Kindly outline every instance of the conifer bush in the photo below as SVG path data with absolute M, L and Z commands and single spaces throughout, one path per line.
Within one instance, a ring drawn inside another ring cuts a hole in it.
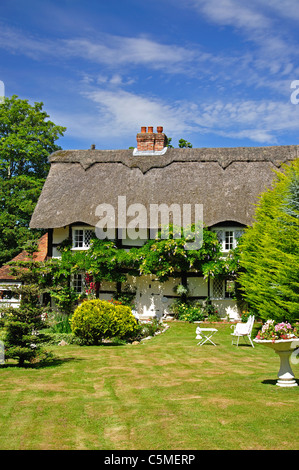
M 39 301 L 39 292 L 37 287 L 26 285 L 18 288 L 17 291 L 20 296 L 20 308 L 8 307 L 5 311 L 4 321 L 5 331 L 5 336 L 4 340 L 5 346 L 5 359 L 9 358 L 18 360 L 18 365 L 22 367 L 26 361 L 33 362 L 39 357 L 51 357 L 43 348 L 43 344 L 48 337 L 40 331 L 46 327 L 46 323 L 43 319 L 43 309 Z
M 104 339 L 108 339 L 116 337 L 120 339 L 126 339 L 134 337 L 139 330 L 138 324 L 129 307 L 120 304 L 97 299 L 93 299 L 84 302 L 77 307 L 70 321 L 73 334 L 78 337 L 86 344 L 97 344 Z
M 255 213 L 255 221 L 252 227 L 247 228 L 238 245 L 240 252 L 240 273 L 238 281 L 245 299 L 248 303 L 251 312 L 265 321 L 271 319 L 277 322 L 285 322 L 296 323 L 299 319 L 299 185 L 299 159 L 296 159 L 292 164 L 283 166 L 285 172 L 277 173 L 272 187 L 261 194 Z

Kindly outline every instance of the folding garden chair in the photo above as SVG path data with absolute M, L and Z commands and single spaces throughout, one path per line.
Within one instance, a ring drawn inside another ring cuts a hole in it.
M 202 345 L 208 341 L 215 346 L 217 345 L 211 340 L 211 338 L 218 330 L 214 328 L 205 328 L 197 327 L 196 330 L 196 339 L 197 339 L 201 340 L 196 344 L 198 345 Z

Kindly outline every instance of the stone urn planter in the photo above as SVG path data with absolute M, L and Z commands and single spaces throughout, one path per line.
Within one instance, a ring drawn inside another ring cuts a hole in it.
M 299 347 L 299 338 L 293 337 L 294 338 L 284 339 L 269 340 L 259 339 L 255 338 L 253 341 L 257 343 L 263 345 L 272 349 L 279 355 L 280 359 L 280 368 L 278 374 L 278 379 L 276 385 L 282 387 L 293 387 L 298 385 L 296 381 L 292 370 L 290 364 L 290 357 L 294 350 Z

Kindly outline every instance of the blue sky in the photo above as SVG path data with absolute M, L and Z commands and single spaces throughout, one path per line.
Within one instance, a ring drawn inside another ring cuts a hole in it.
M 99 149 L 127 148 L 136 144 L 136 134 L 142 126 L 162 126 L 176 147 L 180 137 L 190 141 L 194 147 L 231 147 L 299 144 L 299 105 L 291 103 L 291 83 L 299 78 L 299 15 L 298 0 L 185 0 L 180 2 L 176 0 L 0 0 L 0 80 L 4 81 L 6 97 L 15 94 L 31 103 L 41 101 L 53 122 L 68 127 L 65 136 L 58 141 L 64 149 L 77 148 L 89 148 L 92 143 Z

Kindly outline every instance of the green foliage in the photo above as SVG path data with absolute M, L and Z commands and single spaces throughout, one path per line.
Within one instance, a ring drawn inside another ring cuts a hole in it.
M 56 125 L 48 119 L 48 115 L 42 110 L 43 103 L 36 103 L 32 106 L 25 100 L 18 99 L 16 95 L 9 98 L 5 98 L 4 102 L 0 107 L 0 243 L 0 265 L 10 260 L 19 253 L 24 242 L 29 239 L 37 238 L 41 235 L 40 231 L 30 231 L 28 225 L 49 169 L 48 158 L 49 154 L 61 148 L 54 143 L 66 129 Z
M 36 102 L 33 106 L 28 103 L 28 100 L 21 100 L 15 94 L 10 98 L 5 98 L 3 103 L 0 108 L 0 174 L 1 178 L 5 179 L 23 175 L 36 177 L 42 179 L 46 178 L 49 169 L 48 158 L 49 154 L 60 148 L 54 142 L 63 134 L 66 129 L 65 127 L 57 126 L 52 122 L 48 120 L 49 116 L 42 109 L 43 103 Z
M 136 290 L 134 289 L 130 286 L 125 286 L 124 290 L 120 293 L 116 292 L 113 296 L 113 298 L 117 301 L 118 301 L 123 305 L 127 306 L 134 310 L 135 306 L 135 300 Z
M 250 315 L 252 315 L 250 311 L 244 310 L 243 310 L 241 314 L 241 322 L 245 323 L 247 322 Z
M 114 241 L 97 239 L 97 238 L 92 239 L 90 249 L 81 256 L 80 261 L 78 259 L 78 265 L 88 273 L 90 273 L 93 277 L 94 282 L 105 280 L 113 282 L 121 282 L 126 280 L 126 277 L 123 271 L 129 264 L 131 260 L 130 255 L 123 249 L 117 247 Z
M 21 175 L 14 176 L 9 179 L 1 179 L 0 184 L 0 264 L 7 262 L 19 253 L 22 249 L 23 244 L 30 238 L 38 238 L 42 231 L 30 231 L 28 227 L 30 219 L 43 186 L 44 180 L 30 176 Z
M 63 333 L 68 334 L 72 332 L 71 327 L 70 320 L 70 316 L 68 315 L 63 314 L 55 312 L 48 314 L 47 320 L 47 324 L 50 326 L 51 332 L 56 333 Z
M 285 173 L 277 173 L 273 188 L 262 194 L 256 210 L 256 220 L 252 227 L 246 230 L 239 243 L 241 272 L 238 280 L 240 284 L 245 298 L 249 304 L 250 310 L 265 320 L 270 318 L 279 322 L 284 321 L 295 322 L 299 317 L 299 227 L 298 208 L 299 202 L 297 189 L 299 180 L 299 159 L 290 166 L 285 166 Z
M 192 148 L 192 144 L 184 139 L 180 139 L 178 142 L 178 147 L 181 148 Z M 167 140 L 167 147 L 170 148 L 174 148 L 172 144 L 172 139 L 170 136 Z
M 132 336 L 134 337 L 138 328 L 137 322 L 132 313 L 129 307 L 121 305 L 116 305 L 113 303 L 97 299 L 93 299 L 82 303 L 75 311 L 70 321 L 73 334 L 79 337 L 85 344 L 97 344 L 104 339 L 116 337 L 120 339 L 126 339 Z
M 240 253 L 239 246 L 235 247 L 237 248 L 231 250 L 225 257 L 220 257 L 208 260 L 207 262 L 203 264 L 202 269 L 203 274 L 205 278 L 212 277 L 218 277 L 236 279 L 237 275 L 240 268 L 239 263 Z
M 205 318 L 206 318 L 210 321 L 218 321 L 220 317 L 219 313 L 216 306 L 211 303 L 210 298 L 207 298 L 204 302 L 202 308 L 202 312 Z
M 155 319 L 150 320 L 145 322 L 139 323 L 135 331 L 135 335 L 131 338 L 136 341 L 140 341 L 145 338 L 150 336 L 154 336 L 157 332 L 161 331 L 164 326 L 163 323 L 162 323 Z
M 172 303 L 170 308 L 170 312 L 174 314 L 174 318 L 179 320 L 191 322 L 204 320 L 204 316 L 201 305 L 198 303 L 186 302 L 182 302 L 181 300 L 177 300 Z
M 163 239 L 161 232 L 156 239 L 148 241 L 145 245 L 136 252 L 139 259 L 139 270 L 140 274 L 150 274 L 154 273 L 161 282 L 168 280 L 172 276 L 175 271 L 180 272 L 186 272 L 192 269 L 197 271 L 202 272 L 206 263 L 210 264 L 219 260 L 220 256 L 220 248 L 216 234 L 203 227 L 203 242 L 201 248 L 197 250 L 187 250 L 185 246 L 188 239 L 184 237 L 180 238 L 175 238 L 175 233 L 182 230 L 176 227 L 171 227 L 168 239 Z M 195 230 L 193 225 L 192 230 Z
M 4 340 L 5 346 L 5 357 L 10 358 L 17 359 L 20 366 L 23 366 L 25 361 L 32 361 L 42 352 L 42 344 L 45 340 L 45 336 L 39 331 L 46 327 L 44 320 L 42 320 L 43 310 L 39 302 L 38 296 L 39 292 L 37 288 L 33 286 L 23 286 L 18 289 L 18 294 L 21 295 L 20 308 L 14 308 L 11 307 L 6 310 L 5 317 L 5 325 L 6 335 Z
M 180 139 L 179 142 L 179 148 L 192 148 L 192 144 L 189 142 L 183 139 Z

